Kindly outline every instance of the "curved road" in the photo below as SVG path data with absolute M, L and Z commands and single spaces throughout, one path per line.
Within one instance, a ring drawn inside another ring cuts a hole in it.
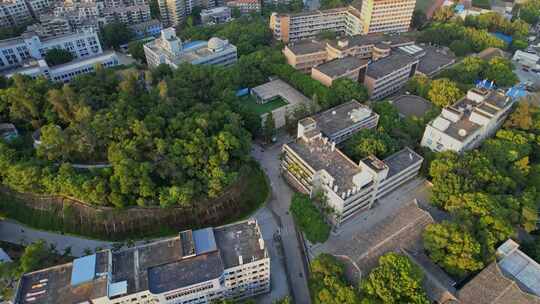
M 298 304 L 310 304 L 310 295 L 307 283 L 306 265 L 299 239 L 292 217 L 288 212 L 291 199 L 293 192 L 280 175 L 280 157 L 282 144 L 289 141 L 289 136 L 284 136 L 280 141 L 267 148 L 263 149 L 255 145 L 251 155 L 259 162 L 270 180 L 272 191 L 272 197 L 268 206 L 279 219 L 281 232 L 281 236 L 291 288 L 293 289 L 294 302 Z

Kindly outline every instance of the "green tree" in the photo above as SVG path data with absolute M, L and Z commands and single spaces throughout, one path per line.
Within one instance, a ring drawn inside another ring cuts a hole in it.
M 333 81 L 331 88 L 331 96 L 333 96 L 335 100 L 332 103 L 336 105 L 354 100 L 361 102 L 367 101 L 368 97 L 368 93 L 366 88 L 362 85 L 357 82 L 351 80 L 347 78 L 341 78 Z
M 450 20 L 454 15 L 454 11 L 453 7 L 449 6 L 442 6 L 436 10 L 432 17 L 434 21 L 439 22 L 446 22 Z
M 272 112 L 269 112 L 264 121 L 264 124 L 263 131 L 265 139 L 267 142 L 271 142 L 276 133 L 275 122 Z
M 358 132 L 351 138 L 344 143 L 344 152 L 350 157 L 357 162 L 362 159 L 370 155 L 374 155 L 380 158 L 384 158 L 397 151 L 399 147 L 395 140 L 386 133 L 381 132 L 377 130 L 363 129 Z
M 128 50 L 129 54 L 131 54 L 133 58 L 141 62 L 146 63 L 146 57 L 145 55 L 143 45 L 144 47 L 144 42 L 138 41 L 133 41 L 128 43 Z
M 125 24 L 118 22 L 113 22 L 105 25 L 101 31 L 101 35 L 103 39 L 104 44 L 109 47 L 116 49 L 118 49 L 120 45 L 126 44 L 132 39 L 133 35 L 132 31 Z
M 484 266 L 480 255 L 481 247 L 478 241 L 476 241 L 472 235 L 466 231 L 458 224 L 447 222 L 429 225 L 423 233 L 424 246 L 432 260 L 443 268 L 450 274 L 458 277 L 462 277 L 471 272 L 481 269 Z
M 487 68 L 484 72 L 484 76 L 486 79 L 495 81 L 498 87 L 508 87 L 513 85 L 518 82 L 518 78 L 513 72 L 513 68 L 512 63 L 508 60 L 504 58 L 499 57 L 495 57 L 489 61 Z
M 419 9 L 415 9 L 413 13 L 412 22 L 412 27 L 416 28 L 417 29 L 421 29 L 423 26 L 427 21 L 427 17 L 424 11 L 423 11 Z
M 456 84 L 456 83 L 446 78 L 441 78 L 431 82 L 431 86 L 428 95 L 428 99 L 434 104 L 439 107 L 445 107 L 450 105 L 454 103 L 463 96 L 463 94 Z
M 422 75 L 417 75 L 413 77 L 407 82 L 407 83 L 405 87 L 406 90 L 411 94 L 420 96 L 424 98 L 427 98 L 430 88 L 431 84 L 431 80 L 427 77 Z
M 41 240 L 27 246 L 24 251 L 24 252 L 20 258 L 20 272 L 25 273 L 36 270 L 43 267 L 46 261 L 49 256 L 49 252 L 46 243 L 42 240 Z
M 328 239 L 330 231 L 330 227 L 326 222 L 323 216 L 307 195 L 295 193 L 291 200 L 290 211 L 295 221 L 299 228 L 305 235 L 308 240 L 313 243 L 320 243 L 324 242 Z
M 405 256 L 394 253 L 387 253 L 379 258 L 379 264 L 360 284 L 362 293 L 369 301 L 369 303 L 419 303 L 428 304 L 430 302 L 422 286 L 423 276 L 422 270 Z
M 311 274 L 308 282 L 313 303 L 318 304 L 360 304 L 360 299 L 355 289 L 346 283 L 344 276 L 344 265 L 332 255 L 326 254 L 321 254 L 314 259 L 313 259 L 310 265 Z
M 460 40 L 456 40 L 449 45 L 449 48 L 454 52 L 456 56 L 461 57 L 466 55 L 472 52 L 473 51 L 470 45 L 470 44 L 465 41 Z
M 48 65 L 52 66 L 61 64 L 69 62 L 73 60 L 73 56 L 69 51 L 62 49 L 58 48 L 54 48 L 50 50 L 48 50 L 45 54 L 45 59 Z

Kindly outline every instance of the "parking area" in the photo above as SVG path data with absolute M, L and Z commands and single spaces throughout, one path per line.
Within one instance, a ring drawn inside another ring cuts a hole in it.
M 520 82 L 526 84 L 535 88 L 540 89 L 540 73 L 536 73 L 531 69 L 516 61 L 512 61 L 515 67 L 514 72 L 518 77 Z

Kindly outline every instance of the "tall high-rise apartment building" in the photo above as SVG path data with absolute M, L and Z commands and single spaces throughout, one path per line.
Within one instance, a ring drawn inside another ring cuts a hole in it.
M 158 2 L 161 18 L 162 23 L 166 26 L 177 26 L 183 22 L 187 16 L 191 14 L 193 8 L 198 7 L 207 9 L 216 7 L 216 0 L 158 0 Z
M 408 30 L 411 22 L 413 12 L 416 4 L 416 0 L 364 0 L 362 4 L 361 8 L 351 5 L 346 7 L 317 11 L 289 14 L 273 13 L 270 19 L 270 27 L 274 34 L 275 39 L 286 42 L 312 38 L 325 31 L 331 31 L 341 34 L 349 35 L 379 33 L 391 33 L 404 32 Z
M 416 4 L 416 0 L 364 0 L 362 3 L 361 14 L 361 18 L 363 22 L 363 34 L 382 32 L 388 33 L 397 32 L 404 32 L 409 29 L 414 9 Z

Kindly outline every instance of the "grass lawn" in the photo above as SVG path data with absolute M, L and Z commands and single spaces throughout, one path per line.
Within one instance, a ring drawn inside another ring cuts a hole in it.
M 257 114 L 260 115 L 270 112 L 278 108 L 288 104 L 286 101 L 281 98 L 278 98 L 268 102 L 264 104 L 258 104 L 252 96 L 247 96 L 249 97 L 244 97 L 242 100 L 250 109 L 251 110 Z
M 434 0 L 417 0 L 416 7 L 415 9 L 422 10 L 420 11 L 426 12 L 431 5 L 436 1 Z

